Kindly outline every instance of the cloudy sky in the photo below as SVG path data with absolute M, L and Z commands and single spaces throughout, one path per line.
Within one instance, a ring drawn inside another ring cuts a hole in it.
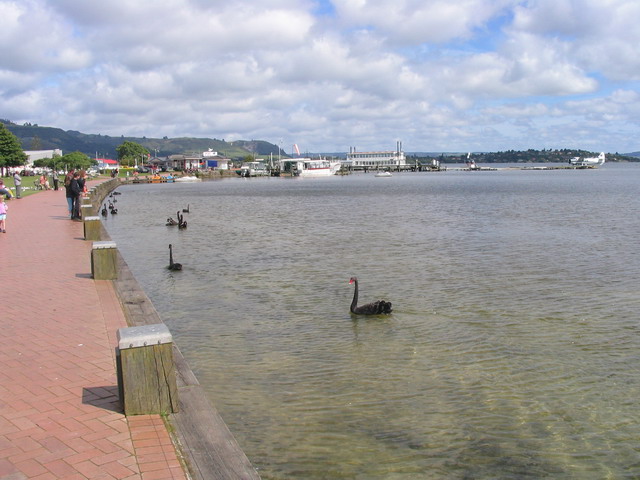
M 271 141 L 289 152 L 295 143 L 308 152 L 393 149 L 399 139 L 407 151 L 493 151 L 513 149 L 574 148 L 621 153 L 640 150 L 640 1 L 629 0 L 0 0 L 0 118 L 97 134 L 157 137 L 189 136 Z

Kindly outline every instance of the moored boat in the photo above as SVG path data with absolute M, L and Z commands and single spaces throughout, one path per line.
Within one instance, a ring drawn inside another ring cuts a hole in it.
M 183 176 L 181 177 L 177 177 L 173 180 L 176 182 L 191 182 L 200 181 L 201 179 L 195 176 Z
M 255 161 L 257 162 L 245 162 L 241 167 L 241 168 L 235 172 L 242 177 L 269 176 L 269 172 L 266 167 L 264 163 Z
M 283 172 L 289 171 L 293 176 L 308 177 L 318 177 L 331 176 L 337 174 L 341 166 L 341 161 L 331 161 L 326 159 L 294 158 L 281 161 L 280 169 Z

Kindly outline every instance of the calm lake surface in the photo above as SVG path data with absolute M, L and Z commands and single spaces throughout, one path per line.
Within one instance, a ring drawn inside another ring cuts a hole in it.
M 494 479 L 498 478 L 613 479 L 640 478 L 640 425 L 637 418 L 640 393 L 640 295 L 638 290 L 640 215 L 640 165 L 607 164 L 596 170 L 584 170 L 406 173 L 378 179 L 370 173 L 319 179 L 279 178 L 228 179 L 196 183 L 122 186 L 117 201 L 119 214 L 104 220 L 110 235 L 173 334 L 174 339 L 262 479 Z M 353 317 L 348 313 L 354 287 L 347 282 L 354 274 L 360 280 L 360 304 L 381 298 L 393 302 L 394 314 L 384 317 Z M 187 230 L 164 226 L 167 218 L 189 205 Z M 185 265 L 182 272 L 168 272 L 168 243 L 173 244 L 175 260 Z

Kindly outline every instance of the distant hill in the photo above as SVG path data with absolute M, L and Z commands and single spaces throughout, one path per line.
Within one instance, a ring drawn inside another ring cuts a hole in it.
M 161 138 L 115 137 L 98 134 L 86 134 L 76 131 L 67 131 L 52 127 L 43 127 L 32 124 L 18 125 L 10 121 L 0 119 L 3 124 L 18 138 L 24 150 L 37 150 L 60 149 L 65 153 L 79 151 L 93 157 L 117 158 L 116 148 L 126 140 L 141 144 L 153 154 L 162 157 L 174 154 L 197 154 L 210 149 L 234 160 L 241 160 L 250 155 L 260 158 L 268 158 L 271 153 L 275 158 L 279 154 L 286 159 L 290 156 L 279 150 L 278 146 L 262 140 L 241 140 L 230 142 L 213 138 Z M 565 162 L 576 156 L 597 156 L 598 152 L 569 149 L 555 150 L 530 150 L 525 151 L 483 152 L 472 153 L 474 160 L 479 163 Z M 445 163 L 457 163 L 466 161 L 467 152 L 406 152 L 407 159 L 428 162 L 432 159 L 438 159 Z M 627 161 L 636 162 L 640 161 L 640 151 L 626 154 L 607 153 L 607 161 Z M 329 157 L 346 158 L 346 153 L 336 152 L 320 154 Z M 305 156 L 315 156 L 319 153 L 305 153 Z
M 266 157 L 271 153 L 278 155 L 278 146 L 264 141 L 241 141 L 227 142 L 223 140 L 206 138 L 161 138 L 115 137 L 98 134 L 86 134 L 76 131 L 67 131 L 52 127 L 43 127 L 31 124 L 19 125 L 6 120 L 0 120 L 19 140 L 24 150 L 38 150 L 61 149 L 65 154 L 76 151 L 81 152 L 91 157 L 117 158 L 116 148 L 125 141 L 137 142 L 146 148 L 154 155 L 163 157 L 174 154 L 196 154 L 210 150 L 217 151 L 222 155 L 235 160 L 240 160 L 251 154 L 257 157 Z

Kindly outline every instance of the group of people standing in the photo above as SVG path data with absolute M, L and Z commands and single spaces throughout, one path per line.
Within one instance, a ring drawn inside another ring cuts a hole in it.
M 87 175 L 84 170 L 78 171 L 71 169 L 65 177 L 64 183 L 69 212 L 71 220 L 81 220 L 80 206 L 82 194 L 87 192 L 87 188 L 86 183 Z M 0 233 L 6 233 L 6 219 L 8 208 L 5 198 L 10 199 L 14 198 L 10 190 L 5 185 L 1 178 L 0 181 Z M 20 199 L 22 195 L 22 179 L 17 171 L 14 175 L 15 198 Z M 44 175 L 40 179 L 40 184 L 42 188 L 48 190 L 50 187 Z M 56 172 L 53 177 L 54 183 L 54 189 L 58 190 L 58 177 Z
M 87 191 L 86 181 L 87 175 L 84 170 L 78 171 L 71 169 L 65 177 L 64 185 L 65 187 L 69 214 L 72 220 L 80 220 L 81 218 L 80 206 L 82 194 Z

